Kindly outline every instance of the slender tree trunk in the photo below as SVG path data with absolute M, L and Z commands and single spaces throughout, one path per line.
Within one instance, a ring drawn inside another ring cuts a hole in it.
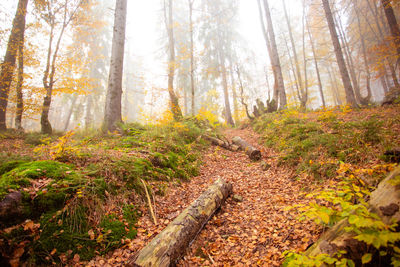
M 231 109 L 230 105 L 228 88 L 227 75 L 225 58 L 223 52 L 224 54 L 224 52 L 221 46 L 221 37 L 219 37 L 218 44 L 219 42 L 218 53 L 219 59 L 220 71 L 222 78 L 223 91 L 224 95 L 225 109 L 225 118 L 228 125 L 234 126 L 235 124 L 232 117 Z
M 189 4 L 189 14 L 190 34 L 190 70 L 191 90 L 191 113 L 193 117 L 195 114 L 195 91 L 194 70 L 194 45 L 193 34 L 194 36 L 193 29 L 193 8 L 194 0 L 188 0 Z
M 244 95 L 244 89 L 241 77 L 240 71 L 238 66 L 236 66 L 236 71 L 239 83 L 240 93 L 240 99 L 241 103 L 245 108 L 246 114 L 249 119 L 252 120 L 255 118 L 250 115 L 247 103 L 245 102 Z
M 107 91 L 103 127 L 103 132 L 111 131 L 109 132 L 116 131 L 117 124 L 122 122 L 121 108 L 122 94 L 122 87 L 123 67 L 124 59 L 125 37 L 126 20 L 127 10 L 127 0 L 116 0 L 116 4 L 115 13 L 113 35 L 112 49 L 110 69 L 108 87 Z
M 362 104 L 368 104 L 370 101 L 372 96 L 371 85 L 371 75 L 368 61 L 367 52 L 364 35 L 363 36 L 361 25 L 360 16 L 358 12 L 357 11 L 357 2 L 355 2 L 354 7 L 354 11 L 356 15 L 357 23 L 358 26 L 361 43 L 362 52 L 364 63 L 366 74 L 366 80 L 367 94 L 366 98 L 362 98 Z
M 361 104 L 362 100 L 361 91 L 360 93 L 360 88 L 355 70 L 352 54 L 352 53 L 349 47 L 349 44 L 346 37 L 341 20 L 339 19 L 341 18 L 335 18 L 334 16 L 334 21 L 339 31 L 339 38 L 342 42 L 342 46 L 344 53 L 345 58 L 349 72 L 353 87 L 354 93 L 355 93 L 356 101 Z
M 346 95 L 346 100 L 348 104 L 354 107 L 357 106 L 353 89 L 351 83 L 349 75 L 344 59 L 340 43 L 338 37 L 331 10 L 329 3 L 329 0 L 322 0 L 323 5 L 329 29 L 335 52 L 338 65 L 340 70 L 343 83 Z
M 272 20 L 269 7 L 268 0 L 264 0 L 264 6 L 267 24 L 268 26 L 268 31 L 269 39 L 271 46 L 271 55 L 270 53 L 272 69 L 275 69 L 277 77 L 275 78 L 277 79 L 276 83 L 277 89 L 279 93 L 279 107 L 280 109 L 284 109 L 286 107 L 287 103 L 285 88 L 282 71 L 280 61 L 279 55 L 275 38 L 275 34 L 274 32 Z
M 301 99 L 301 95 L 299 82 L 296 75 L 296 70 L 294 65 L 293 62 L 289 47 L 285 36 L 283 36 L 283 38 L 285 42 L 285 46 L 288 54 L 289 60 L 289 61 L 291 68 L 290 67 L 293 77 L 294 75 L 294 82 L 296 89 L 297 97 L 300 103 Z M 291 80 L 291 78 L 290 71 L 289 72 L 289 76 Z M 291 83 L 293 83 L 292 80 Z
M 63 130 L 65 132 L 67 131 L 71 120 L 72 115 L 74 111 L 78 97 L 75 95 L 73 95 L 71 101 L 71 105 L 66 118 L 65 123 Z
M 308 100 L 308 81 L 307 62 L 306 54 L 305 35 L 305 22 L 306 10 L 304 0 L 303 3 L 303 9 L 302 28 L 302 34 L 303 48 L 303 52 L 304 72 L 304 87 L 302 95 L 301 103 L 301 107 L 305 109 L 306 109 Z
M 17 101 L 16 113 L 15 124 L 17 130 L 23 131 L 22 122 L 22 118 L 24 106 L 23 99 L 23 93 L 22 91 L 24 75 L 24 41 L 24 37 L 22 37 L 22 40 L 19 45 L 18 50 L 18 77 L 16 89 Z
M 308 20 L 307 21 L 307 17 L 306 20 L 307 29 L 309 37 L 312 50 L 314 63 L 317 76 L 318 84 L 319 91 L 323 107 L 326 107 L 326 103 L 322 85 L 321 77 L 319 67 L 315 49 L 315 46 L 313 40 L 313 36 L 312 36 Z
M 394 11 L 392 7 L 391 0 L 381 0 L 381 3 L 384 9 L 385 14 L 390 30 L 392 36 L 394 40 L 395 46 L 396 44 L 397 58 L 397 62 L 399 61 L 400 53 L 400 30 Z
M 235 82 L 233 68 L 232 63 L 232 59 L 230 62 L 230 75 L 232 92 L 233 102 L 234 114 L 233 112 L 234 120 L 236 122 L 240 121 L 239 120 L 239 111 L 238 107 L 237 94 Z
M 173 1 L 169 0 L 168 9 L 168 20 L 167 17 L 166 4 L 164 0 L 164 12 L 165 22 L 167 29 L 169 43 L 169 47 L 168 78 L 168 90 L 170 98 L 170 105 L 171 111 L 175 120 L 180 120 L 182 117 L 182 113 L 181 109 L 179 105 L 179 100 L 174 90 L 174 80 L 176 64 L 175 59 L 175 47 L 174 32 L 173 9 Z
M 332 74 L 331 67 L 330 66 L 326 67 L 328 75 L 330 80 L 332 93 L 336 107 L 338 105 L 342 105 L 342 102 L 339 94 L 339 90 L 337 82 L 334 76 L 334 74 Z
M 261 5 L 261 0 L 257 0 L 258 7 L 259 11 L 260 24 L 261 24 L 263 34 L 266 44 L 269 56 L 271 61 L 271 65 L 274 78 L 274 83 L 272 97 L 272 101 L 270 95 L 268 98 L 269 102 L 275 102 L 276 105 L 278 102 L 278 98 L 279 94 L 278 87 L 277 83 L 278 79 L 277 69 L 274 68 L 272 62 L 272 50 L 271 45 L 268 34 L 265 27 L 263 16 L 263 11 Z
M 26 20 L 25 20 L 27 9 L 28 0 L 19 0 L 17 10 L 13 22 L 12 30 L 8 42 L 6 52 L 3 63 L 1 64 L 0 83 L 0 131 L 6 130 L 6 113 L 8 102 L 8 97 L 12 80 L 13 80 L 14 71 L 15 67 L 18 48 L 21 42 L 23 42 L 23 35 L 25 28 Z
M 92 95 L 88 95 L 86 101 L 87 101 L 86 106 L 85 123 L 85 128 L 88 129 L 91 127 L 92 127 L 93 123 L 92 106 L 93 106 L 93 97 Z
M 301 73 L 300 65 L 297 54 L 296 47 L 292 31 L 292 29 L 287 10 L 285 2 L 285 0 L 282 0 L 284 11 L 285 18 L 288 29 L 290 40 L 291 45 L 292 47 L 295 69 L 296 72 L 292 74 L 295 76 L 295 80 L 298 85 L 297 84 L 297 89 L 299 92 L 299 99 L 301 108 L 305 108 L 306 101 L 304 101 L 305 95 L 305 90 Z M 293 64 L 292 61 L 291 64 Z

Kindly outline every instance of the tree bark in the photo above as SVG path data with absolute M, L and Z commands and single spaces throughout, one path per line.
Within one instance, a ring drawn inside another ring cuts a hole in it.
M 189 18 L 190 30 L 189 28 L 190 34 L 190 70 L 191 90 L 191 112 L 192 116 L 195 116 L 195 92 L 194 71 L 194 53 L 193 26 L 193 5 L 195 0 L 188 0 L 189 4 Z
M 167 266 L 174 266 L 179 259 L 183 256 L 190 244 L 195 238 L 215 212 L 224 202 L 228 196 L 232 193 L 232 185 L 227 183 L 223 180 L 219 179 L 210 187 L 159 234 L 145 247 L 141 250 L 136 258 L 130 260 L 127 266 L 139 266 L 143 267 L 158 266 L 162 267 Z
M 344 59 L 341 47 L 335 25 L 334 21 L 329 2 L 329 0 L 322 0 L 323 5 L 330 33 L 334 48 L 338 65 L 340 70 L 343 83 L 346 95 L 346 100 L 348 104 L 355 107 L 357 106 L 353 89 L 351 83 L 349 75 Z
M 381 0 L 381 3 L 383 7 L 385 14 L 390 30 L 392 36 L 394 40 L 395 46 L 396 44 L 397 58 L 397 62 L 399 61 L 400 53 L 400 29 L 393 9 L 391 4 L 391 0 Z
M 179 100 L 174 90 L 174 80 L 176 64 L 175 59 L 175 47 L 174 32 L 173 9 L 173 1 L 169 0 L 168 9 L 168 20 L 166 14 L 167 12 L 166 7 L 165 0 L 164 1 L 164 10 L 165 24 L 166 24 L 169 43 L 169 51 L 168 74 L 168 90 L 170 98 L 170 105 L 171 111 L 175 120 L 180 120 L 182 117 L 182 113 L 181 109 L 179 105 Z
M 221 42 L 222 40 L 221 36 L 219 36 L 218 45 L 219 45 L 218 50 L 219 63 L 220 67 L 220 71 L 222 78 L 223 91 L 224 95 L 225 111 L 225 118 L 228 125 L 234 126 L 235 124 L 233 120 L 232 115 L 229 98 L 228 86 L 227 75 L 226 65 L 224 53 Z
M 22 122 L 22 118 L 24 106 L 23 99 L 23 94 L 22 90 L 24 77 L 24 31 L 20 33 L 22 34 L 21 41 L 18 47 L 18 76 L 16 88 L 17 102 L 16 111 L 15 126 L 17 130 L 22 131 L 23 131 Z
M 276 42 L 274 30 L 271 16 L 269 7 L 268 0 L 264 0 L 264 6 L 265 12 L 268 28 L 268 32 L 271 49 L 271 55 L 270 53 L 272 69 L 275 69 L 276 73 L 276 82 L 277 89 L 279 93 L 279 107 L 280 109 L 284 109 L 286 107 L 287 103 L 285 88 L 283 77 L 280 60 Z
M 308 20 L 306 19 L 307 30 L 309 37 L 312 50 L 314 63 L 316 71 L 318 83 L 318 86 L 321 99 L 324 108 L 325 106 L 326 108 L 326 103 L 322 85 L 321 77 L 319 67 L 317 58 L 316 54 L 315 45 L 313 41 L 313 37 L 311 33 L 311 31 Z
M 298 85 L 299 97 L 300 105 L 302 109 L 305 109 L 307 100 L 307 95 L 305 91 L 305 86 L 303 83 L 298 56 L 293 35 L 292 29 L 287 10 L 285 2 L 285 0 L 282 0 L 284 11 L 285 18 L 288 29 L 290 40 L 291 45 L 292 47 L 295 69 L 296 71 L 294 75 L 296 82 Z
M 311 247 L 306 252 L 306 256 L 315 256 L 324 253 L 331 255 L 331 256 L 340 250 L 347 250 L 346 258 L 350 258 L 353 260 L 360 261 L 362 256 L 367 252 L 368 247 L 366 244 L 354 239 L 356 235 L 355 233 L 350 233 L 344 230 L 349 224 L 347 220 L 342 220 L 321 236 L 321 238 Z M 390 225 L 393 219 L 396 223 L 400 222 L 400 211 L 399 207 L 400 203 L 400 196 L 399 187 L 393 184 L 394 178 L 400 174 L 400 167 L 395 170 L 381 182 L 375 191 L 371 194 L 369 203 L 371 212 L 376 213 L 385 223 Z
M 1 64 L 0 83 L 0 131 L 6 130 L 6 113 L 8 102 L 8 98 L 11 84 L 13 77 L 15 67 L 18 48 L 23 40 L 23 35 L 25 28 L 26 20 L 25 20 L 27 9 L 28 0 L 19 0 L 17 10 L 13 21 L 13 25 L 7 46 L 6 52 L 3 63 Z
M 233 143 L 239 146 L 242 150 L 246 152 L 246 153 L 252 161 L 253 160 L 257 161 L 261 159 L 262 156 L 260 150 L 259 150 L 251 145 L 241 138 L 237 136 L 232 139 Z
M 239 82 L 240 94 L 240 99 L 241 103 L 245 108 L 246 114 L 248 118 L 248 119 L 252 120 L 255 118 L 250 115 L 247 103 L 245 101 L 244 96 L 244 92 L 243 83 L 242 83 L 240 71 L 238 66 L 236 66 L 236 71 L 238 78 Z
M 108 86 L 106 99 L 104 120 L 103 125 L 103 132 L 111 132 L 116 130 L 117 124 L 122 122 L 121 106 L 122 98 L 122 85 L 123 69 L 124 59 L 125 37 L 126 20 L 127 10 L 127 0 L 117 0 L 116 2 L 114 23 L 113 36 L 111 60 Z

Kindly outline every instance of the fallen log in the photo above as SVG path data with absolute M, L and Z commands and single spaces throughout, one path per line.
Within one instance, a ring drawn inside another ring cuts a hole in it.
M 248 155 L 251 160 L 253 160 L 257 161 L 261 159 L 261 154 L 260 150 L 259 150 L 248 143 L 240 137 L 237 136 L 232 139 L 233 143 L 237 145 Z
M 210 141 L 212 145 L 219 146 L 227 150 L 233 151 L 237 151 L 239 148 L 238 146 L 229 144 L 229 143 L 223 140 L 213 137 L 206 135 L 203 136 L 204 139 Z
M 344 219 L 338 223 L 322 235 L 320 239 L 308 249 L 305 253 L 308 256 L 316 256 L 320 254 L 328 254 L 332 256 L 339 251 L 344 250 L 348 253 L 344 256 L 356 262 L 360 262 L 363 255 L 368 252 L 369 245 L 355 239 L 355 233 L 346 232 L 345 228 L 349 226 L 348 220 Z M 400 187 L 393 182 L 396 178 L 398 183 L 400 172 L 400 167 L 399 167 L 380 183 L 375 191 L 372 192 L 369 203 L 371 212 L 377 213 L 384 223 L 391 224 L 392 220 L 399 224 L 400 220 Z
M 183 256 L 190 244 L 215 212 L 232 192 L 232 185 L 220 179 L 211 186 L 159 234 L 145 247 L 139 252 L 138 256 L 130 260 L 128 266 L 174 266 L 179 258 Z

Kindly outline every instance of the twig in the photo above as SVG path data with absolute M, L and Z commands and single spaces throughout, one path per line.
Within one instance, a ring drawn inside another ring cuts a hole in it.
M 147 199 L 147 200 L 149 207 L 151 216 L 155 225 L 157 225 L 157 220 L 155 216 L 151 202 L 151 201 L 147 188 L 146 184 L 142 178 L 141 181 L 144 187 Z

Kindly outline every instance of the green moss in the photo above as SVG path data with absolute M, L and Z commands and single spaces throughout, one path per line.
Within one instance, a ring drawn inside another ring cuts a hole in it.
M 10 171 L 24 163 L 28 162 L 27 161 L 21 160 L 13 160 L 11 161 L 10 161 L 0 164 L 0 176 Z
M 73 252 L 69 254 L 72 258 L 75 254 L 79 254 L 81 260 L 89 260 L 94 256 L 97 245 L 96 240 L 91 240 L 88 232 L 90 229 L 89 223 L 87 219 L 86 208 L 82 206 L 77 206 L 72 210 L 57 214 L 51 213 L 42 216 L 40 220 L 41 230 L 40 238 L 35 242 L 33 248 L 34 252 L 34 256 L 39 264 L 50 263 L 45 260 L 53 249 L 57 249 L 55 256 L 62 254 L 67 254 L 68 250 Z
M 114 214 L 109 214 L 111 215 L 104 216 L 99 226 L 104 230 L 102 230 L 104 238 L 104 248 L 103 250 L 105 254 L 112 249 L 117 247 L 121 245 L 121 240 L 124 238 L 128 238 L 133 239 L 137 235 L 137 231 L 132 223 L 128 223 L 128 227 L 126 227 L 124 220 L 120 219 Z M 132 212 L 128 212 L 123 216 L 132 219 L 133 214 Z M 136 223 L 136 216 L 135 221 Z

